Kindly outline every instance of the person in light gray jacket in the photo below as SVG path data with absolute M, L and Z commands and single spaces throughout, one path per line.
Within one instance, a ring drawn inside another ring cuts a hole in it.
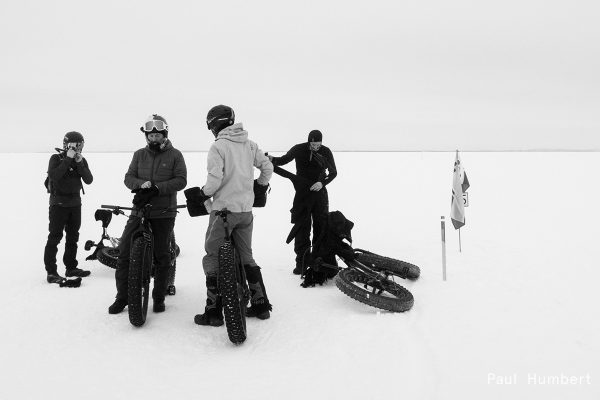
M 261 319 L 269 318 L 272 307 L 268 299 L 260 268 L 254 260 L 251 246 L 253 226 L 252 208 L 254 200 L 254 168 L 260 169 L 260 176 L 256 179 L 258 186 L 267 186 L 273 172 L 273 165 L 257 144 L 250 140 L 241 123 L 235 123 L 235 114 L 229 106 L 219 105 L 212 108 L 207 115 L 207 125 L 216 138 L 208 153 L 207 160 L 208 177 L 201 191 L 206 198 L 212 197 L 212 203 L 205 243 L 206 254 L 203 259 L 203 268 L 206 276 L 207 298 L 204 314 L 195 315 L 195 323 L 202 325 L 219 326 L 223 325 L 222 303 L 217 289 L 218 253 L 219 248 L 224 241 L 225 231 L 222 219 L 215 213 L 225 208 L 232 213 L 227 218 L 236 248 L 243 264 L 251 293 L 251 305 L 247 310 L 246 316 L 251 317 L 255 316 Z

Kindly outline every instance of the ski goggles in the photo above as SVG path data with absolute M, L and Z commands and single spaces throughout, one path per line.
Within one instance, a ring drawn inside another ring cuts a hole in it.
M 160 120 L 152 120 L 144 123 L 144 126 L 141 128 L 146 132 L 150 132 L 154 129 L 158 130 L 159 131 L 168 131 L 168 124 Z

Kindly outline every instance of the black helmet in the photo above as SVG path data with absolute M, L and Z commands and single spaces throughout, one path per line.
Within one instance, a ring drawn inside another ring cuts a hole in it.
M 84 143 L 84 138 L 82 134 L 76 131 L 71 131 L 67 133 L 66 133 L 63 139 L 63 148 L 64 150 L 68 150 L 69 144 L 74 144 L 78 150 L 82 150 Z
M 161 116 L 156 114 L 151 114 L 146 120 L 143 125 L 140 129 L 146 136 L 150 133 L 162 133 L 165 138 L 168 137 L 168 133 L 169 129 L 168 124 L 165 118 Z
M 233 110 L 231 107 L 223 105 L 218 105 L 212 108 L 211 108 L 207 115 L 207 125 L 208 129 L 212 131 L 215 135 L 219 132 L 224 128 L 233 124 L 235 120 L 235 115 Z

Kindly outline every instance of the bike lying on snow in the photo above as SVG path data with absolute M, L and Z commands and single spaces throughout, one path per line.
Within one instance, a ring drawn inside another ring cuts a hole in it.
M 142 326 L 146 320 L 149 298 L 151 294 L 150 285 L 151 278 L 153 277 L 155 268 L 153 235 L 149 217 L 151 211 L 175 211 L 180 208 L 185 208 L 185 205 L 181 205 L 171 208 L 152 210 L 152 206 L 149 204 L 136 211 L 141 213 L 138 226 L 131 236 L 131 244 L 129 270 L 128 285 L 128 310 L 130 323 L 135 326 Z M 132 208 L 126 207 L 106 205 L 102 205 L 100 208 L 114 210 L 110 212 L 117 214 L 124 214 L 122 210 L 133 210 Z M 173 237 L 171 249 L 171 262 L 170 271 L 173 270 L 173 278 L 176 264 L 176 255 Z M 104 234 L 111 218 L 108 218 L 108 222 L 103 221 Z M 106 217 L 107 214 L 100 213 L 100 215 Z M 107 247 L 101 247 L 100 250 L 105 249 Z M 106 233 L 107 239 L 110 239 Z
M 329 212 L 327 219 L 323 240 L 317 243 L 309 259 L 308 267 L 302 272 L 303 281 L 302 286 L 307 287 L 322 283 L 327 279 L 333 278 L 337 288 L 350 297 L 367 305 L 388 311 L 397 312 L 404 312 L 410 310 L 414 303 L 414 298 L 411 292 L 397 282 L 396 278 L 415 280 L 420 277 L 420 268 L 413 264 L 380 255 L 361 249 L 354 249 L 343 240 L 346 239 L 351 243 L 350 231 L 354 224 L 346 219 L 340 211 Z M 335 256 L 339 257 L 347 267 L 343 268 L 323 260 L 335 260 Z
M 359 253 L 356 258 L 339 258 L 348 266 L 344 268 L 323 262 L 322 258 L 318 258 L 307 268 L 307 273 L 322 273 L 328 276 L 332 276 L 337 288 L 348 296 L 367 305 L 388 311 L 397 312 L 404 312 L 410 310 L 414 303 L 414 298 L 411 292 L 398 283 L 394 278 L 415 279 L 407 276 L 405 272 L 405 266 L 399 270 L 393 267 L 384 267 L 380 264 L 361 262 Z M 402 261 L 396 260 L 398 264 L 409 264 Z M 307 287 L 312 284 L 302 284 Z
M 106 205 L 101 205 L 102 208 L 96 210 L 94 216 L 96 221 L 101 221 L 103 231 L 100 239 L 97 244 L 91 240 L 87 240 L 84 247 L 87 252 L 95 247 L 94 252 L 87 257 L 86 260 L 97 260 L 104 265 L 112 268 L 116 268 L 118 259 L 119 251 L 118 246 L 121 238 L 109 236 L 107 229 L 112 219 L 112 215 L 126 215 L 123 210 L 132 210 L 132 208 Z M 175 240 L 175 235 L 173 231 L 170 240 L 171 265 L 169 272 L 167 291 L 166 295 L 176 295 L 175 279 L 176 271 L 176 258 L 180 253 L 180 249 Z M 105 239 L 110 243 L 109 245 L 103 244 Z
M 420 276 L 420 269 L 415 265 L 359 249 L 354 249 L 343 240 L 352 243 L 351 231 L 355 223 L 346 219 L 340 211 L 328 212 L 323 222 L 323 229 L 314 242 L 312 250 L 308 248 L 302 270 L 303 288 L 325 283 L 327 279 L 333 279 L 340 290 L 352 298 L 368 305 L 389 311 L 402 312 L 410 310 L 414 303 L 413 294 L 395 281 L 395 277 L 414 280 Z M 295 210 L 301 216 L 306 210 L 303 205 L 315 200 L 316 193 L 310 189 L 315 182 L 298 176 L 276 165 L 273 172 L 292 181 L 297 194 L 302 193 L 304 202 L 293 207 L 292 216 Z M 296 221 L 285 242 L 290 243 L 299 232 L 304 218 L 296 218 Z M 336 265 L 336 255 L 346 264 L 348 268 L 342 268 Z
M 394 277 L 408 278 L 405 272 L 407 267 L 404 266 L 397 269 L 395 263 L 390 263 L 386 268 L 382 264 L 372 263 L 369 267 L 366 262 L 360 262 L 361 256 L 359 255 L 356 259 L 350 260 L 342 259 L 349 267 L 339 271 L 334 280 L 337 288 L 350 297 L 358 301 L 371 306 L 385 310 L 395 312 L 402 312 L 410 310 L 415 302 L 412 293 L 395 281 Z M 396 260 L 398 264 L 409 264 L 402 261 Z M 369 253 L 370 258 L 374 258 L 374 253 Z M 419 268 L 411 264 L 411 269 Z M 388 261 L 391 259 L 384 257 Z

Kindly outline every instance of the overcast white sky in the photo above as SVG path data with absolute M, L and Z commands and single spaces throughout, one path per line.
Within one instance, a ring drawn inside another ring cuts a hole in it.
M 600 4 L 593 0 L 420 1 L 263 1 L 83 1 L 1 0 L 0 5 L 0 106 L 4 139 L 2 151 L 47 151 L 60 144 L 65 131 L 80 130 L 86 138 L 86 151 L 133 150 L 145 144 L 138 128 L 151 112 L 165 116 L 171 127 L 170 138 L 180 150 L 207 150 L 213 140 L 205 125 L 205 114 L 211 106 L 222 103 L 232 106 L 252 137 L 265 150 L 287 150 L 291 145 L 305 140 L 310 129 L 321 129 L 325 144 L 336 150 L 415 150 L 600 149 L 600 50 Z

